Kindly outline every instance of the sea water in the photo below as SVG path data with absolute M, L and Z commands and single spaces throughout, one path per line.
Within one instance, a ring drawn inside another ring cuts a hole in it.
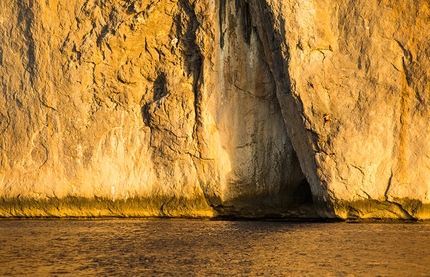
M 227 221 L 162 219 L 154 220 L 0 220 L 0 276 L 7 276 L 430 276 L 430 224 L 416 223 L 319 223 L 256 221 Z

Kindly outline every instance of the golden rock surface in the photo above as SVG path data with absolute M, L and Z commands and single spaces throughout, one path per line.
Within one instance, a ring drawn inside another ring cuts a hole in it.
M 13 0 L 0 4 L 0 193 L 0 216 L 70 217 L 119 216 L 181 216 L 194 217 L 239 216 L 324 217 L 350 219 L 429 219 L 430 151 L 429 35 L 430 12 L 429 3 L 416 1 L 264 0 L 213 1 L 205 0 L 131 0 L 127 1 L 65 0 L 48 1 Z

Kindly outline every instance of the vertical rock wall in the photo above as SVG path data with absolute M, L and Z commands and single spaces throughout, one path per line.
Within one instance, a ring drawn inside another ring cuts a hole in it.
M 277 79 L 278 88 L 277 95 L 280 101 L 291 139 L 299 157 L 300 163 L 309 182 L 320 213 L 325 216 L 347 218 L 380 218 L 425 219 L 429 217 L 429 178 L 430 160 L 428 94 L 429 58 L 428 28 L 430 11 L 428 2 L 406 1 L 328 1 L 299 0 L 295 1 L 252 1 L 255 14 L 260 16 L 255 22 L 264 23 L 259 30 L 261 34 L 266 34 L 266 54 Z
M 355 218 L 429 219 L 430 128 L 429 123 L 429 41 L 430 6 L 426 1 L 265 0 L 206 1 L 184 0 L 126 0 L 14 1 L 0 4 L 0 216 L 201 216 L 232 215 L 258 217 L 269 215 L 303 217 L 316 217 L 310 193 L 321 217 Z
M 209 25 L 209 30 L 213 31 L 210 51 L 205 54 L 205 73 L 204 90 L 205 104 L 203 109 L 207 115 L 203 117 L 205 137 L 217 137 L 215 144 L 209 145 L 209 153 L 220 153 L 218 157 L 211 155 L 219 174 L 223 204 L 229 213 L 240 209 L 240 213 L 277 214 L 281 206 L 285 213 L 291 205 L 296 205 L 306 201 L 306 195 L 299 197 L 300 184 L 304 179 L 297 158 L 288 137 L 276 94 L 276 84 L 264 54 L 264 47 L 252 22 L 251 10 L 248 1 L 219 1 L 215 18 L 208 22 L 217 22 L 217 26 Z
M 304 179 L 288 137 L 276 95 L 276 85 L 263 53 L 263 46 L 251 24 L 249 4 L 245 1 L 177 1 L 157 0 L 135 1 L 24 1 L 0 3 L 0 74 L 1 78 L 0 115 L 0 215 L 5 216 L 211 216 L 220 215 L 263 216 L 270 213 L 285 216 L 310 216 L 313 211 L 294 208 L 303 201 L 293 196 Z
M 4 6 L 2 10 L 2 86 L 4 93 L 1 101 L 7 122 L 2 139 L 2 180 L 0 193 L 7 203 L 12 202 L 11 215 L 79 215 L 213 215 L 213 211 L 204 198 L 191 155 L 196 152 L 194 92 L 199 75 L 198 53 L 192 43 L 196 21 L 186 6 L 170 1 L 85 1 L 15 1 L 11 12 Z M 50 202 L 72 202 L 71 212 L 52 208 Z M 28 201 L 46 204 L 47 208 L 29 207 L 28 211 L 21 208 Z M 115 201 L 129 201 L 115 210 L 111 207 Z M 95 208 L 80 208 L 80 201 Z M 179 35 L 186 38 L 180 42 L 175 40 Z M 130 210 L 120 210 L 128 205 Z

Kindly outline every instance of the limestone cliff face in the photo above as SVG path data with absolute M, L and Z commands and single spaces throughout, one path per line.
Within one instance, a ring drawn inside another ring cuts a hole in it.
M 276 85 L 264 55 L 263 46 L 251 24 L 250 10 L 245 1 L 228 2 L 151 0 L 143 1 L 15 1 L 1 4 L 1 95 L 1 164 L 0 179 L 1 215 L 6 216 L 209 216 L 221 215 L 262 216 L 270 213 L 285 216 L 314 216 L 313 208 L 297 209 L 298 205 L 310 199 L 300 191 L 304 178 L 287 133 L 276 94 Z
M 428 75 L 430 46 L 427 41 L 430 10 L 428 3 L 412 1 L 319 1 L 241 0 L 231 1 L 157 0 L 125 1 L 99 0 L 43 1 L 18 0 L 0 4 L 0 133 L 0 216 L 202 216 L 233 215 L 255 217 L 274 215 L 288 217 L 316 217 L 310 193 L 320 217 L 429 219 L 429 196 L 430 148 Z
M 266 55 L 271 58 L 272 71 L 279 72 L 277 82 L 277 96 L 281 103 L 290 136 L 304 172 L 311 185 L 313 194 L 320 213 L 330 217 L 353 218 L 412 218 L 429 219 L 430 157 L 429 130 L 429 55 L 428 28 L 430 11 L 429 3 L 412 1 L 306 1 L 254 1 L 256 23 L 268 18 L 274 33 L 268 34 L 266 26 L 259 28 L 261 34 L 266 34 Z

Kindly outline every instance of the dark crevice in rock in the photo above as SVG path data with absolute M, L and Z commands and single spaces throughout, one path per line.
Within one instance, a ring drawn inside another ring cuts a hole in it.
M 150 108 L 152 104 L 158 101 L 164 97 L 168 95 L 167 83 L 166 74 L 163 72 L 158 75 L 153 84 L 153 100 L 142 107 L 141 110 L 143 120 L 146 126 L 151 126 L 151 119 Z
M 100 49 L 103 43 L 103 41 L 109 33 L 110 32 L 109 29 L 109 25 L 104 25 L 101 30 L 100 33 L 100 34 L 97 38 L 97 45 Z
M 200 144 L 197 133 L 199 133 L 202 126 L 201 111 L 201 87 L 203 71 L 203 56 L 196 41 L 196 31 L 200 26 L 192 4 L 187 1 L 180 1 L 179 6 L 183 12 L 179 15 L 178 22 L 186 22 L 186 25 L 178 24 L 176 33 L 177 37 L 181 37 L 180 46 L 184 59 L 185 67 L 187 74 L 192 76 L 192 88 L 194 95 L 195 128 L 193 136 L 196 141 L 198 149 Z
M 220 46 L 223 50 L 225 43 L 225 37 L 227 32 L 239 26 L 240 26 L 244 41 L 249 45 L 251 44 L 251 37 L 253 30 L 252 23 L 252 19 L 251 15 L 250 6 L 247 0 L 235 0 L 233 9 L 230 7 L 235 13 L 235 15 L 229 14 L 229 17 L 227 19 L 227 14 L 232 10 L 229 10 L 229 5 L 232 3 L 227 4 L 225 0 L 221 0 L 219 8 L 219 17 L 220 39 Z
M 226 22 L 226 0 L 220 0 L 219 12 L 219 16 L 218 21 L 219 19 L 220 42 L 220 46 L 222 50 L 224 46 L 224 38 L 225 34 L 223 29 Z
M 298 206 L 310 204 L 313 205 L 313 199 L 312 194 L 309 183 L 308 183 L 306 179 L 304 179 L 296 188 L 293 195 L 294 199 L 294 204 Z
M 166 76 L 163 72 L 162 74 L 161 72 L 154 82 L 153 87 L 153 100 L 154 102 L 159 100 L 164 97 L 168 94 L 168 91 L 166 86 L 167 80 L 166 81 Z
M 401 212 L 403 217 L 408 220 L 416 220 L 408 211 L 404 209 L 402 205 L 396 202 L 390 201 L 386 201 L 389 203 L 393 205 L 398 207 L 398 208 Z
M 393 174 L 392 170 L 390 176 L 391 177 L 389 177 L 387 186 L 385 191 L 384 194 L 386 201 L 388 198 L 388 193 L 392 183 Z
M 408 219 L 414 219 L 413 215 L 404 208 L 401 204 L 394 201 L 392 201 L 388 200 L 388 193 L 391 187 L 392 183 L 393 176 L 393 172 L 392 171 L 388 181 L 387 187 L 384 193 L 385 199 L 386 202 L 394 205 L 398 207 L 398 209 L 402 212 L 404 217 Z
M 176 22 L 177 23 L 176 30 L 176 36 L 180 38 L 179 45 L 182 51 L 182 55 L 184 56 L 185 69 L 187 70 L 187 74 L 192 74 L 194 78 L 194 82 L 193 84 L 195 89 L 199 89 L 198 85 L 200 80 L 200 76 L 202 72 L 203 58 L 199 47 L 196 43 L 196 30 L 199 28 L 200 24 L 194 11 L 194 7 L 186 1 L 180 1 L 179 6 L 182 12 L 177 15 Z
M 33 9 L 34 9 L 33 2 L 29 1 L 31 3 L 25 3 L 28 1 L 18 1 L 19 9 L 18 23 L 22 25 L 21 29 L 27 44 L 27 60 L 24 66 L 30 74 L 30 81 L 34 84 L 34 79 L 37 75 L 36 64 L 36 48 L 35 41 L 33 35 L 32 28 L 34 23 L 35 15 Z
M 280 89 L 284 91 L 284 93 L 289 93 L 291 90 L 290 78 L 287 70 L 284 66 L 284 59 L 280 47 L 281 44 L 278 38 L 279 34 L 275 33 L 274 26 L 275 19 L 269 7 L 265 1 L 261 1 L 249 0 L 250 4 L 249 5 L 252 23 L 256 28 L 258 35 L 263 44 L 265 54 L 276 83 L 278 90 Z M 279 18 L 281 32 L 286 32 L 285 20 Z
M 242 31 L 245 42 L 249 45 L 250 44 L 252 29 L 252 23 L 250 9 L 248 1 L 244 0 L 236 0 L 235 2 L 236 12 L 236 16 L 239 17 L 240 24 L 242 27 Z

